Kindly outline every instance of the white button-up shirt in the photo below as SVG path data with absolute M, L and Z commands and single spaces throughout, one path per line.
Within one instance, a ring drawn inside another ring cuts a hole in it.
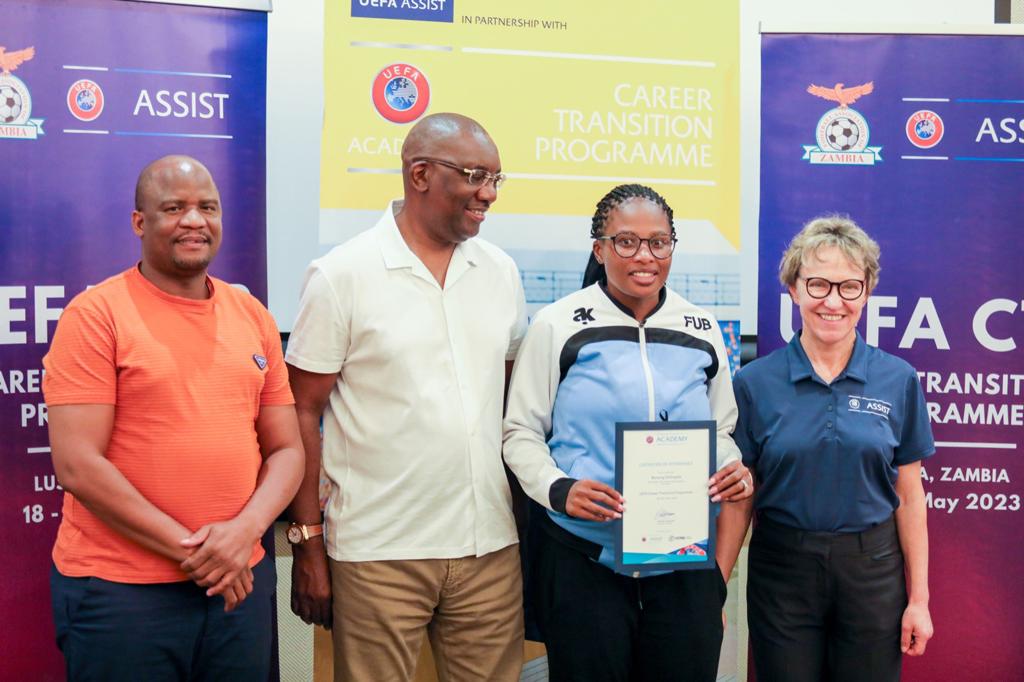
M 501 454 L 504 360 L 513 360 L 526 328 L 525 301 L 518 269 L 509 255 L 477 237 L 456 246 L 442 287 L 404 241 L 393 218 L 400 203 L 393 202 L 375 226 L 312 262 L 306 274 L 299 315 L 288 342 L 287 362 L 308 372 L 338 374 L 324 417 L 323 465 L 332 485 L 326 511 L 328 555 L 342 561 L 447 558 L 488 554 L 518 541 Z

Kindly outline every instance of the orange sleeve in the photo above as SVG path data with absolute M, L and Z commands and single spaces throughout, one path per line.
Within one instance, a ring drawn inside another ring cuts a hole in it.
M 279 331 L 273 318 L 269 312 L 260 305 L 263 324 L 263 344 L 268 364 L 266 377 L 260 398 L 260 405 L 290 405 L 295 403 L 290 387 L 282 350 L 282 345 Z
M 85 404 L 115 404 L 117 396 L 116 347 L 115 333 L 111 321 L 103 318 L 98 312 L 78 305 L 71 305 L 62 314 L 48 353 L 43 359 L 45 371 L 43 382 L 44 397 L 48 405 Z

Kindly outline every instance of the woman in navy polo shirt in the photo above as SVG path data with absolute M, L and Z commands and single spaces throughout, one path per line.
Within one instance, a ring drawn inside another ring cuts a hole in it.
M 865 304 L 879 278 L 879 246 L 850 219 L 831 216 L 811 220 L 791 242 L 780 264 L 780 278 L 800 311 L 802 329 L 788 345 L 745 367 L 733 383 L 740 415 L 734 437 L 755 477 L 755 526 L 749 554 L 748 617 L 758 682 L 899 680 L 902 654 L 921 655 L 933 631 L 928 605 L 926 502 L 921 479 L 921 461 L 935 452 L 922 391 L 914 369 L 902 360 L 866 344 L 855 329 Z

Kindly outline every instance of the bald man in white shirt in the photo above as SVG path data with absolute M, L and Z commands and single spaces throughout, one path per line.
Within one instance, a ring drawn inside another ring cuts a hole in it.
M 289 341 L 287 359 L 307 457 L 305 479 L 290 509 L 294 555 L 292 608 L 303 620 L 333 628 L 335 680 L 412 680 L 424 631 L 428 632 L 441 680 L 518 680 L 521 668 L 523 628 L 518 538 L 501 453 L 501 425 L 505 379 L 526 328 L 525 301 L 518 271 L 510 256 L 476 236 L 504 178 L 496 145 L 478 122 L 454 113 L 425 117 L 410 132 L 402 148 L 404 200 L 392 202 L 376 225 L 312 263 L 306 274 L 299 316 Z M 321 462 L 332 485 L 322 535 L 317 489 Z M 320 417 L 324 415 L 321 456 Z

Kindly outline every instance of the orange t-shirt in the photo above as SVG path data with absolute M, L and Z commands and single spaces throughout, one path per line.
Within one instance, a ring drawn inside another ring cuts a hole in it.
M 106 456 L 147 500 L 191 530 L 237 516 L 252 495 L 262 462 L 254 424 L 262 406 L 293 404 L 279 334 L 271 315 L 255 298 L 214 277 L 207 280 L 213 295 L 204 301 L 170 296 L 147 281 L 136 266 L 76 296 L 63 312 L 44 364 L 43 390 L 47 405 L 114 404 L 115 418 Z M 110 528 L 77 501 L 71 493 L 65 493 L 62 518 L 52 556 L 58 570 L 66 576 L 92 576 L 124 583 L 174 582 L 188 579 L 176 563 L 138 545 Z M 263 557 L 263 548 L 255 543 L 251 566 Z

